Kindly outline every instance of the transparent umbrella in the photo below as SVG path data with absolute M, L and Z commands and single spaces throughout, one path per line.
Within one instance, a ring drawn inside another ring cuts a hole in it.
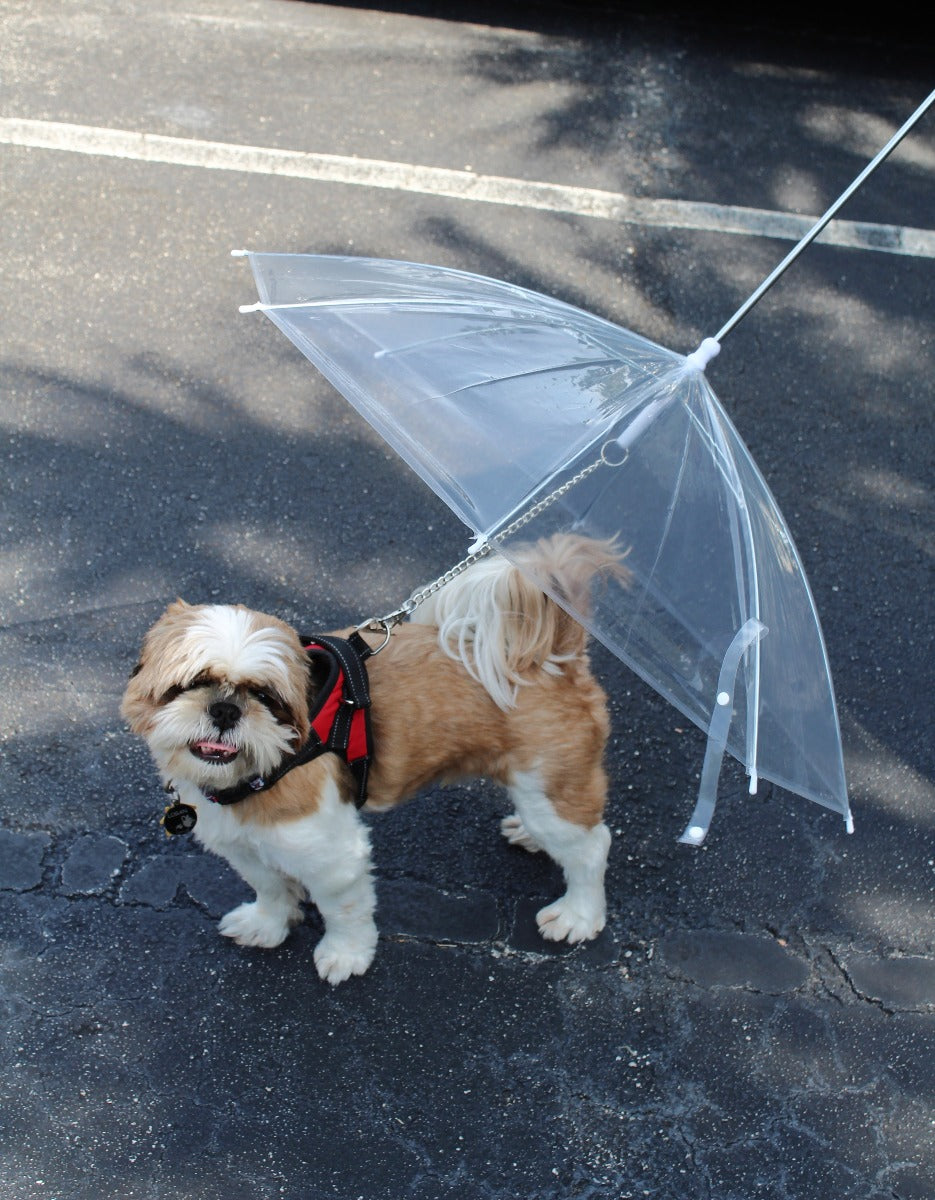
M 700 844 L 711 822 L 724 749 L 745 766 L 752 792 L 763 778 L 839 813 L 852 828 L 833 685 L 815 604 L 787 524 L 752 458 L 704 376 L 704 368 L 722 339 L 935 100 L 935 92 L 720 332 L 687 358 L 583 310 L 511 284 L 436 266 L 350 257 L 248 253 L 260 300 L 245 309 L 262 311 L 279 327 L 476 535 L 473 558 L 494 549 L 508 557 L 529 538 L 565 531 L 620 541 L 632 579 L 627 588 L 611 580 L 579 611 L 544 578 L 535 580 L 607 647 L 708 735 L 698 802 L 681 840 Z

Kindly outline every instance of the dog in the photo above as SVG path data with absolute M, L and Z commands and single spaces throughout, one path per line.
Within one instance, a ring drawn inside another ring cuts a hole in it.
M 589 669 L 586 631 L 530 577 L 587 614 L 593 585 L 603 576 L 627 583 L 627 573 L 613 542 L 559 534 L 512 553 L 514 563 L 495 553 L 474 564 L 422 603 L 367 661 L 374 754 L 367 781 L 366 811 L 385 811 L 433 784 L 482 777 L 506 786 L 514 810 L 500 824 L 507 842 L 531 852 L 544 851 L 563 869 L 567 890 L 536 915 L 543 938 L 575 943 L 596 937 L 605 925 L 604 874 L 612 835 L 603 820 L 608 786 L 602 759 L 609 728 L 606 697 Z M 271 948 L 280 944 L 303 915 L 300 905 L 308 896 L 318 908 L 326 929 L 313 954 L 319 977 L 333 985 L 369 969 L 378 942 L 369 832 L 355 805 L 353 773 L 336 753 L 324 753 L 233 804 L 212 803 L 211 795 L 273 774 L 310 738 L 310 704 L 322 682 L 297 632 L 277 618 L 237 605 L 190 605 L 178 599 L 149 630 L 120 708 L 131 729 L 145 740 L 163 780 L 195 818 L 194 836 L 208 849 L 224 857 L 256 893 L 256 899 L 233 909 L 220 921 L 220 933 L 243 945 Z M 363 634 L 372 650 L 384 638 Z

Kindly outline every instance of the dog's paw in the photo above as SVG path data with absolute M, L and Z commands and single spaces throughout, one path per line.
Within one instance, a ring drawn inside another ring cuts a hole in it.
M 314 950 L 314 961 L 320 978 L 333 986 L 345 981 L 353 975 L 362 975 L 366 972 L 374 957 L 376 946 L 376 929 L 367 938 L 352 938 L 326 933 Z
M 604 929 L 606 918 L 605 908 L 602 903 L 589 903 L 579 900 L 575 903 L 566 895 L 539 911 L 536 919 L 541 936 L 547 940 L 556 941 L 566 940 L 573 944 L 595 938 Z
M 258 901 L 243 904 L 226 914 L 219 923 L 219 930 L 221 934 L 232 939 L 241 945 L 271 948 L 278 946 L 285 940 L 292 924 L 301 919 L 301 912 L 297 909 L 291 911 L 278 908 L 274 909 L 262 906 Z
M 542 848 L 528 833 L 519 815 L 513 814 L 503 818 L 500 824 L 501 833 L 511 845 L 516 845 L 532 853 L 540 852 Z

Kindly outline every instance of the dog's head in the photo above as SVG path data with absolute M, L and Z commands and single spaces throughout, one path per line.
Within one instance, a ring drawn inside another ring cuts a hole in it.
M 191 606 L 180 600 L 171 605 L 145 637 L 140 661 L 126 688 L 121 710 L 133 731 L 144 738 L 165 778 L 188 780 L 205 790 L 223 790 L 257 774 L 266 775 L 309 737 L 309 662 L 296 632 L 277 619 L 240 606 L 207 605 Z

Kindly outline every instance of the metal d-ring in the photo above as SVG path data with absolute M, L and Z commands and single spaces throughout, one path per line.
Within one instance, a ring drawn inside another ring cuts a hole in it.
M 622 467 L 626 462 L 629 456 L 629 448 L 625 447 L 620 447 L 623 453 L 623 457 L 619 461 L 615 461 L 608 457 L 608 448 L 619 444 L 618 439 L 610 439 L 601 447 L 600 456 L 600 461 L 605 465 L 617 468 Z

